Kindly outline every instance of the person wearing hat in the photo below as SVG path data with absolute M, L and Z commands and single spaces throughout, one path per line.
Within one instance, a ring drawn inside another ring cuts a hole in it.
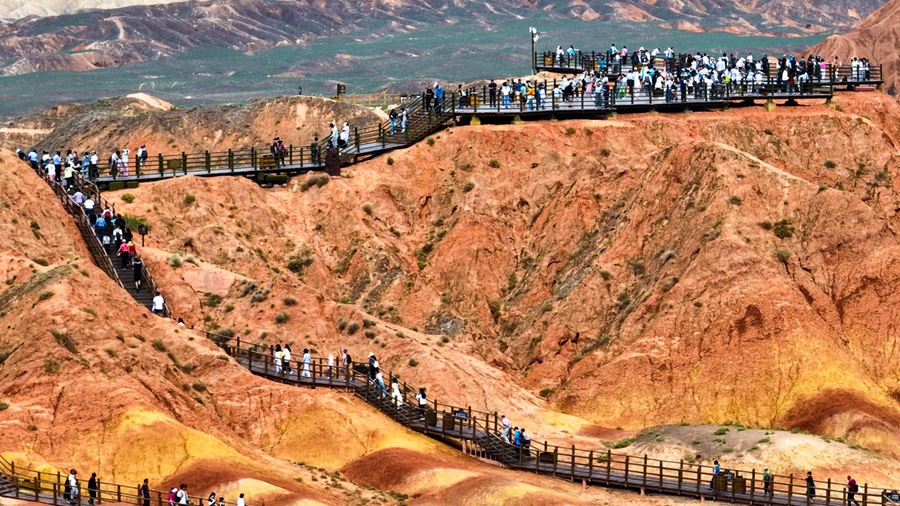
M 764 467 L 763 481 L 764 487 L 764 493 L 768 495 L 772 493 L 772 476 L 769 472 L 768 467 Z
M 376 378 L 376 374 L 379 372 L 379 365 L 376 357 L 374 353 L 370 352 L 368 357 L 369 365 L 369 377 L 373 382 Z

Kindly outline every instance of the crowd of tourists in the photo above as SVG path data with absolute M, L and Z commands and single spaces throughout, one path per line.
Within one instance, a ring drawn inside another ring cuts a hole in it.
M 226 498 L 218 495 L 212 491 L 206 498 L 207 504 L 203 505 L 199 497 L 196 502 L 192 502 L 189 497 L 187 484 L 182 483 L 178 486 L 170 488 L 166 500 L 169 506 L 225 506 Z M 85 497 L 82 491 L 82 483 L 78 478 L 76 469 L 71 469 L 64 482 L 63 500 L 72 505 L 79 504 Z M 87 503 L 92 506 L 99 503 L 101 499 L 101 483 L 96 473 L 92 473 L 86 485 L 88 494 Z M 145 479 L 138 487 L 139 505 L 144 506 L 150 506 L 152 500 L 149 479 Z M 235 502 L 235 506 L 246 506 L 244 493 L 240 493 L 238 498 Z M 122 492 L 118 488 L 117 493 Z
M 624 97 L 659 97 L 667 102 L 710 99 L 737 94 L 794 94 L 808 92 L 813 83 L 849 83 L 870 81 L 871 65 L 868 59 L 855 57 L 846 65 L 836 56 L 830 61 L 819 55 L 810 54 L 807 58 L 784 55 L 778 59 L 765 54 L 757 58 L 750 50 L 744 55 L 734 52 L 717 55 L 699 52 L 677 56 L 674 48 L 646 50 L 643 46 L 631 53 L 625 45 L 621 50 L 613 43 L 596 61 L 596 69 L 586 69 L 579 74 L 566 75 L 554 85 L 529 79 L 490 80 L 487 89 L 489 107 L 534 111 L 564 104 L 572 105 L 576 98 L 594 103 L 596 107 L 605 107 Z M 576 50 L 570 45 L 567 51 L 558 45 L 554 58 L 556 66 L 575 66 Z
M 56 181 L 68 187 L 72 187 L 74 175 L 78 172 L 85 180 L 93 180 L 99 176 L 99 156 L 95 150 L 87 150 L 82 157 L 76 150 L 69 149 L 64 156 L 60 150 L 52 154 L 45 150 L 40 154 L 33 148 L 27 153 L 19 148 L 15 150 L 18 157 L 22 160 L 30 163 L 33 169 L 45 171 L 51 181 Z M 131 149 L 114 149 L 107 160 L 110 174 L 116 177 L 128 177 L 131 173 Z M 148 153 L 145 145 L 141 145 L 137 150 L 134 162 L 140 166 L 145 165 L 148 157 Z

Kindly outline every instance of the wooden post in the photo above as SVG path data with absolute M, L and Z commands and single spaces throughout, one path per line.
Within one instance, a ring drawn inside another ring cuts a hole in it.
M 868 487 L 867 483 L 864 484 L 863 501 L 863 506 L 867 506 L 868 504 Z
M 235 167 L 234 159 L 234 155 L 233 151 L 229 147 L 228 152 L 228 167 L 232 173 L 234 173 Z
M 160 152 L 158 155 L 158 166 L 159 172 L 161 176 L 164 174 L 164 161 L 163 156 Z
M 679 468 L 677 477 L 677 481 L 678 495 L 682 495 L 683 473 L 683 465 L 684 461 L 682 458 L 679 463 Z
M 593 478 L 593 464 L 594 462 L 593 451 L 590 451 L 589 454 L 588 476 L 589 480 Z
M 625 466 L 624 481 L 624 485 L 627 489 L 629 470 L 629 460 L 630 460 L 628 455 L 626 455 L 625 458 Z
M 575 445 L 572 445 L 571 466 L 571 474 L 570 478 L 572 482 L 574 482 L 575 476 L 575 452 L 576 450 Z
M 205 159 L 204 157 L 206 171 L 209 173 L 211 172 L 211 158 L 210 154 L 208 150 L 205 150 Z
M 121 503 L 122 502 L 121 485 L 117 484 L 117 502 Z M 99 484 L 98 486 L 98 491 L 99 489 Z
M 755 485 L 756 481 L 755 472 L 755 468 L 751 470 L 751 474 L 750 495 L 750 503 L 753 504 L 753 502 L 755 494 Z
M 831 487 L 831 479 L 829 478 L 827 479 L 826 498 L 826 505 L 830 505 Z M 844 497 L 846 497 L 846 494 L 844 494 Z
M 187 156 L 185 152 L 183 150 L 182 155 L 182 171 L 184 175 L 187 175 L 188 171 L 187 160 Z
M 789 475 L 788 490 L 788 494 L 787 503 L 790 505 L 793 492 L 793 473 Z M 774 487 L 774 482 L 773 484 L 773 489 Z
M 697 464 L 697 468 L 696 489 L 696 494 L 700 497 L 702 498 L 701 493 L 702 471 L 702 465 Z
M 57 483 L 53 483 L 53 504 L 56 505 L 58 504 L 58 488 L 59 484 Z
M 611 463 L 612 459 L 610 450 L 607 450 L 606 469 L 606 481 L 607 485 L 608 485 L 610 481 L 611 471 Z
M 41 484 L 43 480 L 42 481 L 42 476 L 40 471 L 37 472 L 36 481 L 36 485 L 34 490 L 35 498 L 35 502 L 38 502 L 39 496 L 39 491 L 41 490 L 42 486 Z M 13 475 L 15 475 L 14 472 L 13 470 Z M 14 467 L 13 465 L 13 469 L 14 471 Z
M 662 491 L 663 489 L 663 463 L 661 459 L 659 462 L 659 490 Z

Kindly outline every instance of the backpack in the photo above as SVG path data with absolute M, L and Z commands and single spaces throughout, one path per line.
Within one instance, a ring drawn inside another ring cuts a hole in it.
M 347 365 L 350 366 L 352 366 L 353 363 L 352 358 L 348 353 L 346 356 Z

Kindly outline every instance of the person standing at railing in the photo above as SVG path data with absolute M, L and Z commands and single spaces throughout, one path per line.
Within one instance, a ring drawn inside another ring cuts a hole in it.
M 71 469 L 69 474 L 67 475 L 66 480 L 64 484 L 64 488 L 63 499 L 70 503 L 74 503 L 77 496 L 77 479 L 76 477 L 77 473 L 75 469 Z
M 244 494 L 240 492 L 239 497 L 236 502 L 236 506 L 245 506 Z
M 121 151 L 119 169 L 120 167 L 120 175 L 124 177 L 129 177 L 129 165 L 130 149 L 126 148 Z
M 505 415 L 501 415 L 502 438 L 508 443 L 509 442 L 509 438 L 511 427 L 511 422 Z
M 764 493 L 767 495 L 771 494 L 773 489 L 772 484 L 773 480 L 772 476 L 769 472 L 768 467 L 764 467 L 763 482 L 764 489 Z
M 114 179 L 119 176 L 120 168 L 120 154 L 121 154 L 119 150 L 115 150 L 110 156 L 108 160 L 109 164 L 109 168 L 110 174 Z
M 331 147 L 337 148 L 338 146 L 339 134 L 339 130 L 333 122 L 329 124 L 330 132 L 330 143 Z
M 408 112 L 405 107 L 401 107 L 400 117 L 401 129 L 401 133 L 405 133 L 407 128 L 408 114 Z
M 339 148 L 345 149 L 349 146 L 350 134 L 350 128 L 348 122 L 344 121 L 339 136 L 340 134 Z
M 149 487 L 148 480 L 146 477 L 139 489 L 142 500 L 142 506 L 150 506 L 151 497 Z
M 133 271 L 133 279 L 136 291 L 140 291 L 142 283 L 142 268 L 143 264 L 140 255 L 135 255 L 132 259 L 131 263 Z
M 319 140 L 318 136 L 314 136 L 314 140 L 310 145 L 310 160 L 313 165 L 317 165 L 320 163 Z
M 99 157 L 96 151 L 92 151 L 90 161 L 88 172 L 89 172 L 89 178 L 92 180 L 96 179 L 99 175 Z
M 93 506 L 97 497 L 98 485 L 98 481 L 96 475 L 96 473 L 92 473 L 90 478 L 88 482 L 89 504 Z
M 138 169 L 138 173 L 140 168 L 146 166 L 147 161 L 148 157 L 148 153 L 144 144 L 142 144 L 137 151 L 136 162 L 136 166 Z
M 805 479 L 807 491 L 806 494 L 809 501 L 811 502 L 814 498 L 816 494 L 816 485 L 812 475 L 811 471 L 808 471 Z
M 426 86 L 426 89 L 423 95 L 424 108 L 426 112 L 430 112 L 432 109 L 432 105 L 434 98 L 434 90 L 430 86 Z
M 712 471 L 712 477 L 708 487 L 711 492 L 713 490 L 716 476 L 720 475 L 721 469 L 718 460 L 714 460 Z
M 175 495 L 176 499 L 178 505 L 185 506 L 189 504 L 187 488 L 187 484 L 181 484 L 178 490 Z
M 860 506 L 860 502 L 854 497 L 858 493 L 859 489 L 858 485 L 855 479 L 854 480 L 849 474 L 847 477 L 848 482 L 847 487 L 847 504 L 849 505 L 851 502 L 856 504 L 856 506 Z
M 390 127 L 390 136 L 395 134 L 398 116 L 397 108 L 392 108 L 389 113 Z
M 333 378 L 334 370 L 334 355 L 330 353 L 329 353 L 328 357 L 327 368 L 327 374 L 328 378 Z
M 377 359 L 374 353 L 370 352 L 368 357 L 369 367 L 369 380 L 375 381 L 376 375 L 379 371 L 379 364 Z
M 441 105 L 443 101 L 444 91 L 442 87 L 439 83 L 435 83 L 434 94 L 434 98 L 435 108 L 439 113 L 441 110 Z
M 211 492 L 208 497 L 207 502 L 207 506 L 216 506 L 216 494 L 215 492 Z
M 489 97 L 489 107 L 496 107 L 498 85 L 496 83 L 494 79 L 490 79 L 489 85 L 487 85 Z
M 528 435 L 525 428 L 521 428 L 520 437 L 521 445 L 523 449 L 524 457 L 529 459 L 530 455 L 530 448 L 531 440 L 530 435 Z
M 292 355 L 290 347 L 288 344 L 284 344 L 282 355 L 283 364 L 285 372 L 289 375 L 294 374 L 291 368 L 290 363 L 292 359 Z
M 310 367 L 311 361 L 311 357 L 309 349 L 304 348 L 302 358 L 303 365 L 303 369 L 301 375 L 302 377 L 311 378 Z

